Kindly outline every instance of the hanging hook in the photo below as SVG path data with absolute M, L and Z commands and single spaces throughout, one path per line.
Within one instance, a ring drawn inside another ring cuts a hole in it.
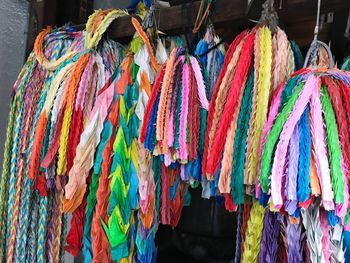
M 150 5 L 152 6 L 148 9 L 146 14 L 142 22 L 142 27 L 144 30 L 146 29 L 155 27 L 156 22 L 155 21 L 154 11 L 155 9 L 153 5 Z
M 329 68 L 333 68 L 334 66 L 334 62 L 332 54 L 329 46 L 323 42 L 318 40 L 319 28 L 320 12 L 321 4 L 321 0 L 318 0 L 317 11 L 316 23 L 314 31 L 314 38 L 307 53 L 305 60 L 304 67 L 308 66 L 309 60 L 311 60 L 311 64 L 315 67 L 317 66 L 317 62 L 319 51 L 320 48 L 324 48 L 327 51 L 329 59 Z
M 274 0 L 266 0 L 262 6 L 262 11 L 261 16 L 259 20 L 260 23 L 266 25 L 270 28 L 271 31 L 276 32 L 278 27 L 278 16 L 277 12 L 274 7 Z
M 319 50 L 319 48 L 321 48 L 323 47 L 326 51 L 328 55 L 329 59 L 329 68 L 333 68 L 334 66 L 334 62 L 332 54 L 329 46 L 323 42 L 318 40 L 314 40 L 311 44 L 309 49 L 305 58 L 304 67 L 306 67 L 309 65 L 309 61 L 311 58 L 311 65 L 316 66 L 317 64 L 317 58 Z

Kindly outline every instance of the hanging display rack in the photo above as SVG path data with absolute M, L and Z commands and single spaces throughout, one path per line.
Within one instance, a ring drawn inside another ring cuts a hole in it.
M 263 1 L 257 0 L 253 1 L 248 13 L 246 13 L 248 1 L 244 0 L 235 1 L 217 0 L 211 4 L 209 16 L 214 26 L 219 26 L 229 22 L 241 22 L 246 18 L 257 19 L 259 18 Z M 159 22 L 159 30 L 166 33 L 171 34 L 179 33 L 185 27 L 192 27 L 195 23 L 198 10 L 200 6 L 200 1 L 193 1 L 195 2 L 185 4 L 184 7 L 180 5 L 164 8 L 160 8 L 156 10 L 156 15 Z M 282 8 L 277 10 L 279 18 L 286 24 L 297 24 L 310 19 L 313 30 L 315 11 L 317 5 L 316 1 L 307 0 L 303 1 L 290 0 L 283 3 Z M 130 23 L 130 17 L 125 17 L 113 23 L 109 29 L 109 37 L 116 39 L 121 39 L 129 37 L 133 35 L 135 30 Z M 348 0 L 336 0 L 334 1 L 323 1 L 321 9 L 322 13 L 334 12 L 348 8 Z M 181 19 L 184 17 L 182 9 L 186 9 L 186 19 Z
M 234 35 L 237 35 L 246 24 L 247 18 L 257 20 L 260 15 L 263 0 L 254 0 L 250 1 L 246 0 L 216 0 L 211 4 L 209 18 L 220 34 L 219 28 L 225 28 L 224 34 L 230 35 L 231 38 L 226 41 L 231 42 Z M 312 30 L 314 29 L 315 11 L 318 2 L 311 0 L 291 0 L 282 2 L 277 11 L 280 19 L 280 25 L 285 25 L 287 34 L 303 47 L 307 47 L 312 40 Z M 159 23 L 159 30 L 169 35 L 177 35 L 183 32 L 184 29 L 189 27 L 192 29 L 195 23 L 197 15 L 201 2 L 196 0 L 189 3 L 162 8 L 156 8 L 155 14 Z M 45 1 L 31 3 L 38 16 L 37 26 L 39 29 L 44 27 L 49 24 L 57 24 L 56 19 L 51 14 L 57 12 L 57 0 Z M 131 17 L 123 17 L 112 23 L 108 30 L 109 37 L 113 39 L 124 40 L 129 40 L 133 35 L 136 32 L 131 23 Z M 337 13 L 349 13 L 349 7 L 348 0 L 327 0 L 322 3 L 321 10 L 321 14 L 333 13 L 335 20 L 338 18 Z M 35 36 L 37 32 L 30 32 L 34 30 L 30 28 L 27 49 L 31 50 L 33 46 Z M 338 22 L 338 26 L 343 27 L 343 29 L 338 29 L 344 32 L 346 24 Z M 327 39 L 322 39 L 322 33 L 319 37 L 324 41 Z M 84 28 L 83 23 L 79 27 Z M 50 9 L 50 13 L 45 11 Z M 183 15 L 183 10 L 187 11 Z M 77 20 L 72 18 L 69 20 Z M 84 22 L 84 18 L 80 21 Z

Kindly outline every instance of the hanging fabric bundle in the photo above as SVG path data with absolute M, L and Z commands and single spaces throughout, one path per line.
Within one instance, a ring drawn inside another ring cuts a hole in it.
M 138 197 L 139 201 L 138 222 L 135 241 L 137 250 L 137 260 L 141 262 L 156 262 L 157 256 L 157 248 L 155 242 L 155 237 L 159 222 L 159 216 L 160 190 L 159 175 L 156 175 L 156 167 L 152 160 L 152 155 L 147 151 L 139 140 L 139 131 L 137 141 L 138 148 L 138 169 L 137 173 L 138 177 Z M 154 84 L 156 75 L 151 74 L 151 67 L 156 74 L 159 70 L 159 66 L 154 65 L 148 61 L 152 59 L 152 52 L 148 51 L 149 55 L 145 54 L 145 45 L 139 52 L 134 55 L 135 63 L 139 66 L 136 83 L 140 83 L 140 92 L 135 112 L 139 121 L 138 131 L 141 129 L 141 123 L 144 118 L 146 107 L 147 104 L 151 95 L 151 84 Z M 163 65 L 168 57 L 168 52 L 164 47 L 161 41 L 158 40 L 156 52 L 155 56 L 159 65 Z M 142 39 L 146 37 L 141 35 Z M 149 80 L 148 81 L 146 75 L 147 75 Z
M 155 234 L 158 226 L 158 217 L 155 210 L 156 196 L 155 192 L 156 186 L 151 169 L 152 165 L 150 158 L 138 141 L 140 123 L 143 118 L 146 105 L 151 92 L 151 85 L 154 81 L 160 63 L 164 63 L 167 56 L 162 43 L 158 40 L 158 53 L 154 55 L 149 39 L 137 20 L 133 17 L 132 22 L 137 32 L 131 44 L 131 51 L 125 61 L 119 87 L 118 94 L 120 94 L 119 113 L 120 122 L 113 145 L 113 158 L 110 170 L 110 179 L 109 216 L 108 222 L 102 222 L 104 229 L 109 240 L 113 261 L 128 262 L 135 260 L 142 262 L 156 262 Z
M 350 74 L 331 67 L 333 66 L 331 54 L 329 52 L 330 67 L 313 67 L 305 68 L 293 74 L 291 78 L 276 91 L 270 106 L 270 112 L 261 143 L 260 183 L 261 191 L 260 199 L 263 204 L 270 203 L 270 209 L 282 211 L 294 218 L 301 218 L 306 230 L 307 244 L 312 262 L 318 262 L 322 259 L 329 263 L 331 257 L 341 262 L 343 258 L 341 240 L 337 235 L 341 234 L 344 225 L 346 230 L 348 223 L 349 183 L 348 166 L 350 165 L 348 152 L 350 140 L 348 134 Z M 315 58 L 320 47 L 328 48 L 324 43 L 315 40 L 312 44 L 307 56 L 312 56 L 314 66 L 317 62 Z
M 200 175 L 201 147 L 203 140 L 208 102 L 206 94 L 205 86 L 200 65 L 195 57 L 185 54 L 184 50 L 180 48 L 175 48 L 171 53 L 167 62 L 162 68 L 156 80 L 152 90 L 150 101 L 147 106 L 140 136 L 140 140 L 153 155 L 161 157 L 161 167 L 159 168 L 161 173 L 161 194 L 160 223 L 176 226 L 180 218 L 182 207 L 186 198 L 187 187 L 186 182 L 200 181 Z M 160 157 L 155 157 L 154 160 L 158 159 Z
M 95 50 L 84 51 L 84 33 L 75 31 L 72 27 L 65 27 L 60 29 L 47 28 L 39 34 L 35 42 L 34 51 L 29 57 L 14 87 L 14 96 L 10 114 L 1 186 L 1 209 L 0 213 L 1 221 L 1 230 L 6 238 L 1 241 L 0 251 L 2 258 L 6 258 L 7 262 L 43 262 L 47 261 L 54 262 L 62 261 L 64 240 L 66 235 L 65 231 L 66 219 L 62 214 L 63 210 L 63 188 L 66 181 L 65 177 L 67 169 L 72 165 L 76 146 L 79 142 L 80 134 L 94 103 L 95 94 L 114 70 L 116 64 L 118 64 L 120 47 L 113 41 L 105 41 Z M 106 23 L 119 14 L 100 11 L 98 22 L 102 20 L 102 27 L 97 23 L 88 27 L 86 38 L 86 48 L 96 47 L 105 29 Z M 74 243 L 74 236 L 82 231 L 85 210 L 83 206 L 78 213 L 73 215 L 72 227 L 67 242 L 69 251 L 74 254 L 78 254 L 82 243 Z
M 102 74 L 96 76 L 101 82 L 93 96 L 93 100 L 98 95 L 104 92 L 103 88 L 108 86 L 114 79 L 116 72 L 115 66 L 119 66 L 121 59 L 121 47 L 115 45 L 115 42 L 110 41 L 110 43 L 106 42 L 102 43 L 102 50 L 95 51 L 103 34 L 112 22 L 119 17 L 127 15 L 124 11 L 118 10 L 108 10 L 104 11 L 96 11 L 91 17 L 86 26 L 87 30 L 85 40 L 85 47 L 89 52 L 90 60 L 97 54 L 101 52 L 103 65 L 106 65 Z M 82 241 L 85 218 L 86 200 L 87 193 L 77 188 L 75 194 L 80 202 L 72 202 L 69 197 L 71 197 L 72 191 L 69 184 L 66 187 L 66 199 L 63 205 L 63 210 L 72 212 L 71 228 L 67 237 L 67 245 L 66 250 L 76 257 L 79 254 L 83 245 Z M 73 122 L 73 117 L 71 125 L 72 129 L 69 133 L 69 139 L 73 138 L 69 145 L 69 149 L 67 157 L 67 167 L 65 171 L 69 172 L 69 181 L 76 179 L 72 170 L 76 171 L 79 174 L 84 172 L 84 169 L 76 168 L 84 162 L 84 158 L 80 158 L 77 166 L 75 155 L 81 153 L 78 147 L 81 140 L 86 143 L 81 136 L 85 126 L 80 126 Z M 88 109 L 84 112 L 84 116 L 75 114 L 77 120 L 85 120 L 93 118 L 96 112 L 92 109 L 93 104 L 90 104 Z M 90 147 L 97 147 L 98 142 L 88 141 Z M 94 102 L 95 106 L 101 103 L 97 98 Z M 89 72 L 88 67 L 84 70 Z M 58 158 L 58 169 L 60 163 Z M 88 91 L 90 87 L 86 87 Z
M 32 181 L 28 179 L 28 162 L 32 151 L 34 130 L 38 120 L 37 118 L 43 106 L 43 100 L 56 75 L 55 72 L 62 68 L 62 64 L 67 65 L 66 61 L 71 61 L 79 51 L 82 33 L 68 27 L 56 29 L 48 28 L 41 33 L 36 40 L 34 48 L 20 74 L 14 86 L 13 93 L 13 100 L 11 108 L 4 154 L 3 171 L 1 179 L 1 224 L 0 228 L 4 238 L 1 239 L 0 250 L 1 261 L 14 262 L 33 261 L 42 262 L 45 252 L 43 248 L 45 243 L 44 230 L 38 226 L 37 222 L 45 220 L 47 214 L 44 210 L 37 213 L 41 203 L 36 193 L 34 193 Z
M 283 83 L 273 94 L 268 117 L 260 144 L 259 161 L 259 184 L 256 196 L 262 205 L 269 205 L 270 211 L 276 211 L 286 216 L 287 226 L 284 231 L 287 257 L 292 258 L 298 262 L 344 262 L 344 251 L 348 246 L 349 217 L 348 213 L 349 197 L 349 179 L 348 168 L 350 164 L 348 154 L 350 139 L 348 135 L 349 115 L 349 99 L 350 77 L 349 73 L 333 68 L 333 58 L 327 45 L 317 40 L 321 0 L 318 2 L 317 22 L 315 29 L 315 38 L 307 54 L 304 68 L 294 73 L 287 82 Z M 325 65 L 324 50 L 328 53 L 329 65 Z M 260 253 L 266 254 L 266 245 L 261 244 Z M 264 231 L 268 236 L 270 232 L 264 224 Z M 311 65 L 306 67 L 311 60 Z
M 155 73 L 158 69 L 158 63 L 147 36 L 136 19 L 132 17 L 132 22 L 139 36 L 134 38 L 130 45 L 130 49 L 119 68 L 112 76 L 113 82 L 109 81 L 99 93 L 95 104 L 86 127 L 81 136 L 66 188 L 66 199 L 64 207 L 65 212 L 74 211 L 82 202 L 82 197 L 86 190 L 86 181 L 92 167 L 93 168 L 89 194 L 87 200 L 86 222 L 84 228 L 84 251 L 85 262 L 131 261 L 135 256 L 143 262 L 149 262 L 141 259 L 145 257 L 153 263 L 156 257 L 152 255 L 155 251 L 154 237 L 157 226 L 157 219 L 154 209 L 155 198 L 154 193 L 155 183 L 150 182 L 147 199 L 141 208 L 146 206 L 147 215 L 137 213 L 139 207 L 138 188 L 138 176 L 147 176 L 153 179 L 148 166 L 142 171 L 144 175 L 140 172 L 143 155 L 138 161 L 138 127 L 151 90 L 151 84 L 154 80 Z M 160 41 L 157 48 L 157 57 L 160 63 L 164 62 L 166 53 Z M 141 196 L 142 189 L 140 187 L 139 191 Z M 150 229 L 153 224 L 155 229 Z M 143 227 L 142 231 L 137 229 Z M 153 196 L 149 197 L 150 192 Z
M 271 1 L 267 1 L 264 6 L 261 22 L 270 26 L 259 25 L 251 30 L 242 32 L 231 44 L 225 57 L 224 63 L 217 81 L 209 107 L 202 171 L 208 180 L 215 181 L 219 192 L 225 195 L 227 205 L 233 201 L 235 205 L 243 204 L 245 192 L 250 194 L 254 191 L 258 162 L 259 142 L 262 134 L 262 130 L 267 118 L 268 105 L 271 94 L 287 77 L 294 69 L 294 60 L 293 47 L 282 30 L 277 27 L 276 21 L 270 19 L 276 16 L 273 9 Z
M 259 203 L 250 197 L 245 197 L 245 194 L 255 196 L 258 183 L 257 177 L 259 166 L 260 141 L 263 134 L 263 129 L 268 119 L 268 107 L 273 93 L 301 63 L 300 60 L 301 54 L 295 43 L 289 42 L 286 35 L 277 25 L 277 14 L 273 7 L 273 1 L 266 1 L 263 6 L 263 10 L 259 25 L 238 35 L 227 51 L 223 65 L 215 86 L 209 108 L 202 169 L 203 175 L 216 186 L 215 191 L 225 196 L 225 205 L 228 210 L 232 211 L 236 210 L 238 205 L 246 204 L 238 211 L 240 219 L 237 230 L 236 262 L 258 262 L 260 243 L 270 243 L 263 232 L 265 225 L 269 225 L 272 230 L 280 228 L 280 223 L 274 214 L 267 213 Z M 277 242 L 269 251 L 275 251 L 278 247 Z M 261 259 L 265 258 L 262 253 Z
M 225 49 L 220 39 L 215 33 L 213 25 L 210 24 L 207 28 L 207 31 L 204 37 L 199 42 L 196 48 L 195 53 L 200 60 L 202 66 L 203 77 L 205 81 L 206 85 L 206 95 L 209 101 L 210 101 L 216 81 L 219 75 L 222 66 L 224 61 Z M 201 176 L 202 194 L 202 198 L 209 198 L 212 196 L 216 196 L 217 194 L 215 183 L 215 181 L 208 181 L 205 176 Z
M 315 29 L 315 38 L 307 55 L 304 68 L 311 57 L 312 67 L 305 68 L 294 73 L 286 83 L 281 84 L 272 96 L 268 118 L 260 144 L 258 172 L 259 172 L 259 183 L 256 194 L 263 206 L 269 204 L 270 211 L 277 211 L 282 214 L 283 221 L 280 225 L 283 235 L 281 246 L 286 248 L 279 251 L 279 257 L 287 258 L 297 262 L 344 262 L 343 235 L 345 251 L 349 243 L 349 237 L 347 230 L 342 235 L 343 229 L 348 229 L 348 206 L 349 202 L 348 181 L 348 155 L 347 151 L 349 142 L 348 129 L 348 104 L 349 74 L 333 68 L 332 57 L 328 48 L 325 44 L 317 40 L 321 0 L 318 5 L 317 21 Z M 279 239 L 271 234 L 274 230 L 270 227 L 270 223 L 265 220 L 264 224 L 263 235 L 269 238 L 262 239 L 259 258 L 263 262 L 277 253 L 271 251 L 271 245 Z M 325 66 L 324 50 L 328 51 L 329 67 Z M 272 212 L 265 211 L 271 219 Z
M 225 49 L 221 39 L 215 33 L 214 28 L 212 24 L 207 26 L 207 30 L 204 36 L 198 43 L 196 47 L 195 54 L 199 59 L 201 63 L 202 67 L 203 77 L 206 83 L 206 95 L 209 101 L 211 99 L 212 93 L 224 59 L 225 53 Z

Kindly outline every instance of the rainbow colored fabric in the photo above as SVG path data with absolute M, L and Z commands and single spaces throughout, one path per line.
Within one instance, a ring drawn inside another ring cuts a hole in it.
M 85 262 L 157 262 L 156 232 L 160 223 L 176 227 L 180 219 L 183 206 L 190 203 L 189 187 L 202 186 L 202 198 L 224 198 L 226 209 L 237 213 L 235 262 L 350 262 L 349 184 L 350 150 L 350 82 L 349 59 L 345 60 L 342 70 L 319 65 L 302 68 L 303 58 L 297 45 L 279 28 L 272 32 L 267 26 L 259 25 L 238 35 L 226 52 L 211 27 L 200 41 L 193 56 L 187 52 L 178 39 L 149 39 L 137 18 L 130 19 L 137 32 L 127 48 L 102 36 L 113 20 L 128 15 L 124 10 L 98 10 L 91 15 L 84 31 L 77 31 L 68 26 L 53 29 L 49 27 L 38 34 L 33 51 L 29 56 L 14 85 L 5 146 L 0 192 L 0 262 L 63 262 L 64 250 L 76 256 L 82 251 Z M 67 213 L 72 213 L 71 228 L 67 230 Z

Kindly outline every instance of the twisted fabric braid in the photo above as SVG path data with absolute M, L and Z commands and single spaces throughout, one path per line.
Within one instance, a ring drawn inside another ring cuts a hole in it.
M 264 26 L 261 31 L 261 38 L 260 59 L 258 83 L 258 87 L 256 101 L 256 107 L 255 111 L 253 115 L 255 119 L 252 124 L 253 126 L 252 149 L 248 158 L 248 165 L 247 184 L 252 185 L 255 181 L 258 159 L 258 154 L 259 142 L 261 137 L 261 133 L 264 125 L 266 121 L 268 108 L 268 102 L 270 94 L 271 78 L 270 80 L 271 72 L 272 55 L 271 40 L 271 33 L 269 29 Z
M 34 136 L 34 131 L 35 131 L 34 127 L 36 127 L 38 118 L 45 101 L 48 85 L 46 80 L 43 86 L 43 91 L 39 100 L 37 108 L 33 119 L 32 128 L 30 131 L 30 136 L 26 156 L 26 164 L 25 173 L 22 192 L 21 196 L 21 200 L 19 212 L 19 222 L 17 234 L 16 255 L 16 262 L 22 262 L 25 258 L 25 250 L 27 242 L 28 234 L 27 230 L 29 225 L 29 209 L 30 199 L 32 198 L 33 188 L 33 181 L 28 179 L 28 172 L 29 158 L 32 149 Z
M 35 57 L 31 54 L 28 59 L 25 66 L 27 70 L 24 74 L 22 80 L 17 80 L 15 85 L 16 91 L 11 108 L 12 113 L 9 118 L 11 122 L 15 121 L 15 124 L 9 124 L 10 130 L 8 131 L 14 133 L 6 135 L 11 137 L 11 145 L 9 144 L 10 149 L 5 153 L 3 174 L 1 180 L 1 207 L 2 211 L 1 226 L 1 232 L 3 232 L 5 238 L 1 239 L 0 244 L 0 254 L 2 259 L 6 254 L 4 246 L 8 244 L 12 224 L 12 215 L 8 212 L 13 210 L 15 193 L 14 190 L 17 158 L 17 154 L 19 143 L 19 133 L 21 125 L 22 111 L 22 103 L 25 92 L 25 87 L 30 79 L 31 74 L 36 66 L 36 62 L 32 59 Z M 11 216 L 7 217 L 8 213 Z M 6 205 L 7 209 L 4 209 Z
M 15 199 L 15 177 L 17 173 L 17 157 L 19 149 L 19 143 L 22 117 L 23 115 L 23 109 L 22 104 L 21 106 L 19 102 L 18 108 L 20 108 L 20 110 L 17 116 L 16 120 L 16 124 L 14 132 L 14 141 L 12 149 L 11 164 L 11 171 L 9 184 L 8 211 L 7 223 L 6 246 L 9 247 L 9 244 L 14 242 L 15 237 L 11 236 L 11 231 L 13 223 L 12 213 L 15 203 L 14 205 Z M 12 249 L 7 251 L 7 257 L 5 257 L 11 261 L 8 262 L 12 262 L 12 257 L 14 250 L 12 246 Z
M 60 263 L 64 263 L 65 261 L 65 251 L 64 247 L 65 239 L 67 235 L 68 229 L 68 221 L 67 214 L 63 214 L 62 217 L 62 226 L 61 241 L 59 261 Z
M 30 263 L 32 262 L 36 262 L 36 254 L 37 248 L 36 250 L 37 230 L 38 222 L 39 196 L 37 192 L 35 191 L 32 199 L 31 208 L 32 214 L 31 212 L 30 225 L 29 234 L 27 247 L 26 250 L 27 253 L 26 258 L 26 262 Z
M 236 49 L 238 45 L 241 41 L 244 36 L 245 36 L 246 32 L 244 32 L 237 36 L 230 46 L 225 57 L 225 58 L 222 69 L 220 72 L 218 79 L 215 85 L 212 97 L 209 105 L 207 121 L 207 131 L 205 135 L 204 146 L 203 158 L 202 169 L 202 173 L 207 176 L 206 169 L 207 159 L 209 152 L 209 144 L 211 144 L 211 139 L 209 138 L 209 134 L 212 128 L 214 115 L 216 110 L 216 104 L 215 102 L 217 97 L 220 90 L 220 86 L 226 73 L 228 65 L 229 64 Z
M 55 197 L 56 207 L 56 213 L 55 232 L 53 244 L 53 262 L 60 262 L 60 254 L 62 242 L 62 237 L 61 239 L 62 231 L 62 223 L 63 211 L 64 193 L 64 189 L 56 191 Z
M 96 47 L 101 39 L 103 34 L 107 29 L 109 26 L 116 18 L 127 15 L 128 13 L 124 11 L 120 10 L 107 10 L 104 12 L 108 12 L 103 18 L 100 22 L 97 29 L 96 29 L 94 33 L 93 22 L 96 26 L 95 20 L 101 13 L 101 11 L 99 11 L 90 16 L 86 27 L 85 46 L 86 49 L 92 49 Z
M 43 79 L 43 70 L 41 73 L 39 72 L 34 73 L 33 78 L 33 88 L 28 88 L 27 91 L 28 93 L 26 97 L 25 106 L 24 122 L 22 127 L 21 140 L 21 146 L 20 153 L 21 155 L 18 161 L 18 169 L 16 181 L 16 187 L 14 204 L 13 211 L 13 222 L 11 228 L 11 236 L 9 245 L 8 250 L 8 254 L 7 261 L 10 262 L 13 260 L 16 239 L 17 233 L 19 213 L 21 196 L 22 188 L 22 184 L 25 174 L 26 161 L 22 153 L 26 153 L 28 146 L 28 141 L 30 133 L 32 126 L 33 116 L 33 112 L 35 112 L 42 85 Z
M 74 50 L 66 52 L 64 55 L 57 59 L 50 61 L 46 58 L 44 53 L 43 46 L 44 41 L 46 36 L 52 31 L 51 27 L 47 27 L 47 28 L 40 32 L 36 39 L 35 38 L 34 47 L 34 51 L 37 60 L 42 67 L 48 70 L 55 70 L 65 61 L 74 57 L 77 53 L 78 52 Z
M 243 82 L 246 78 L 251 66 L 251 60 L 253 53 L 254 36 L 254 32 L 251 32 L 246 38 L 242 48 L 241 58 L 238 63 L 231 86 L 220 122 L 217 130 L 215 133 L 215 137 L 213 140 L 211 151 L 211 155 L 208 156 L 207 169 L 207 173 L 214 175 L 218 168 L 220 161 L 224 144 L 223 138 L 226 138 L 228 129 L 230 122 L 226 121 L 232 116 L 235 109 L 240 91 L 242 87 Z
M 253 204 L 251 210 L 244 241 L 244 250 L 242 253 L 242 263 L 257 262 L 258 257 L 260 248 L 260 242 L 262 234 L 265 210 L 257 201 L 253 200 Z
M 246 149 L 245 158 L 244 183 L 247 184 L 248 182 L 248 171 L 249 165 L 248 167 L 249 162 L 247 161 L 251 153 L 253 145 L 252 146 L 253 140 L 253 131 L 254 133 L 253 126 L 254 119 L 255 114 L 254 114 L 256 110 L 258 85 L 259 73 L 258 75 L 260 65 L 261 47 L 261 28 L 258 28 L 255 35 L 254 46 L 254 81 L 253 94 L 252 101 L 251 118 L 249 119 L 247 141 Z
M 72 117 L 76 95 L 76 93 L 81 76 L 89 60 L 89 54 L 83 54 L 76 62 L 67 84 L 67 88 L 65 100 L 66 100 L 66 108 L 64 114 L 61 134 L 60 136 L 60 140 L 58 156 L 57 171 L 58 175 L 65 175 L 67 168 L 67 146 L 69 134 L 69 129 Z
M 45 243 L 46 229 L 47 209 L 47 204 L 48 200 L 47 196 L 39 196 L 39 213 L 38 230 L 37 245 L 36 258 L 36 262 L 41 263 L 42 263 L 46 262 L 45 251 Z
M 46 36 L 52 31 L 51 27 L 48 27 L 39 33 L 35 41 L 34 46 L 34 52 L 36 56 L 36 58 L 40 65 L 44 68 L 51 71 L 58 69 L 59 66 L 65 61 L 72 58 L 73 57 L 77 54 L 77 51 L 73 50 L 68 50 L 64 55 L 59 58 L 49 61 L 45 56 L 43 46 L 45 39 Z M 55 57 L 58 54 L 54 54 Z

